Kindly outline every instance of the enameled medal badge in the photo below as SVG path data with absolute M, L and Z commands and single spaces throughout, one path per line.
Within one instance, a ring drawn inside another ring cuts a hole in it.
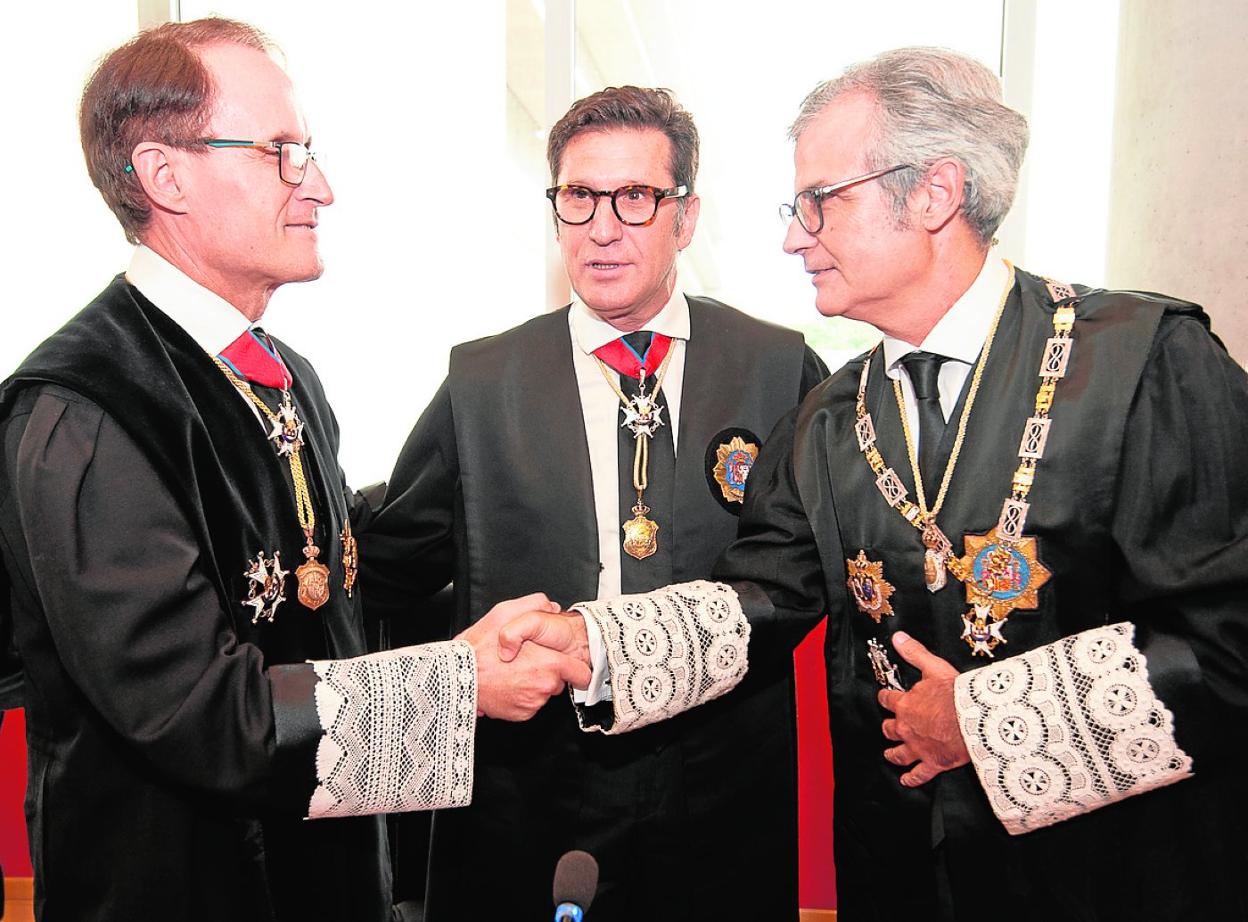
M 746 441 L 739 436 L 734 436 L 729 442 L 719 444 L 717 451 L 717 462 L 714 468 L 713 475 L 721 490 L 725 501 L 743 503 L 746 481 L 759 452 L 758 445 Z
M 883 563 L 878 561 L 869 561 L 865 555 L 865 551 L 860 550 L 856 558 L 846 560 L 847 570 L 847 585 L 859 610 L 871 616 L 878 624 L 883 616 L 893 616 L 894 612 L 889 599 L 896 589 L 883 576 Z

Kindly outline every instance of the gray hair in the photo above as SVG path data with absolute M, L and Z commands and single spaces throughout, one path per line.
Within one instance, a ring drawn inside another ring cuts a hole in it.
M 935 161 L 948 157 L 962 163 L 965 174 L 962 214 L 982 244 L 988 245 L 1012 204 L 1029 134 L 1025 117 L 1003 104 L 999 80 L 991 70 L 968 56 L 938 48 L 905 48 L 886 52 L 873 59 L 848 68 L 841 77 L 819 84 L 806 98 L 788 133 L 794 142 L 827 105 L 843 96 L 860 91 L 871 95 L 878 105 L 873 143 L 865 155 L 867 171 L 905 163 L 916 168 L 883 176 L 881 183 L 892 196 L 896 220 L 903 221 L 909 196 Z

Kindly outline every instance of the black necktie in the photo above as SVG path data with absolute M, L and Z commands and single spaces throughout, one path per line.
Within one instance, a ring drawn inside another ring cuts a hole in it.
M 936 501 L 935 492 L 939 486 L 942 473 L 939 469 L 939 451 L 946 425 L 940 402 L 938 378 L 941 365 L 946 361 L 946 357 L 923 351 L 915 351 L 900 359 L 910 378 L 916 398 L 919 423 L 919 466 L 929 507 Z
M 643 501 L 651 510 L 646 516 L 658 524 L 656 553 L 639 561 L 616 547 L 621 559 L 621 592 L 628 593 L 649 591 L 672 582 L 673 513 L 675 466 L 673 435 L 665 396 L 661 391 L 655 404 L 664 408 L 661 416 L 663 423 L 650 440 L 647 473 L 648 484 Z M 620 522 L 633 518 L 632 508 L 638 500 L 633 485 L 633 466 L 636 447 L 634 435 L 627 427 L 621 427 L 618 434 Z M 644 357 L 652 339 L 650 331 L 637 331 L 621 337 L 638 355 Z M 639 393 L 638 378 L 620 374 L 620 388 L 631 399 Z M 655 368 L 647 367 L 646 392 L 653 395 L 656 382 Z M 621 543 L 625 534 L 618 530 L 616 539 Z

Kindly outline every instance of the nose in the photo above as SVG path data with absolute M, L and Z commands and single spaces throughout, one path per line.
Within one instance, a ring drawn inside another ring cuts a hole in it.
M 320 166 L 315 160 L 310 160 L 303 181 L 296 189 L 296 193 L 300 198 L 312 200 L 321 206 L 329 206 L 335 199 L 331 188 Z
M 782 246 L 785 252 L 793 255 L 797 255 L 814 244 L 817 239 L 802 226 L 800 221 L 795 216 L 790 218 Z
M 623 233 L 623 225 L 615 214 L 610 198 L 603 197 L 599 199 L 593 216 L 590 221 L 589 234 L 591 240 L 596 244 L 604 246 L 619 240 Z

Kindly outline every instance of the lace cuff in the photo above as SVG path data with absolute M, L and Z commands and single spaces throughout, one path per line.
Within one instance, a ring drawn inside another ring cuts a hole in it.
M 476 666 L 472 647 L 460 640 L 409 647 L 350 659 L 313 662 L 318 679 L 314 695 L 323 734 L 318 745 L 316 765 L 317 784 L 308 809 L 308 818 L 358 815 L 467 805 L 471 800 L 476 711 Z
M 611 674 L 613 722 L 610 728 L 585 723 L 583 711 L 577 710 L 583 729 L 618 734 L 666 719 L 724 694 L 740 682 L 748 669 L 747 652 L 750 629 L 735 592 L 725 584 L 697 581 L 665 587 L 652 592 L 578 604 L 573 607 L 594 620 L 602 632 Z
M 955 685 L 956 704 L 963 735 L 975 768 L 995 812 L 1011 835 L 1022 834 L 1192 776 L 1192 761 L 1175 743 L 1172 716 L 1150 686 L 1145 657 L 1133 646 L 1134 626 L 1125 622 L 1086 631 L 1029 652 L 959 675 Z

